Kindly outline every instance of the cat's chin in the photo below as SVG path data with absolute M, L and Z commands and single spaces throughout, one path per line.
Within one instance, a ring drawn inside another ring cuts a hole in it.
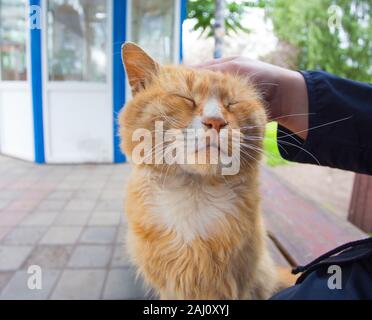
M 216 164 L 182 164 L 184 165 L 180 165 L 181 170 L 190 174 L 194 174 L 204 176 L 217 176 L 221 174 L 221 166 Z

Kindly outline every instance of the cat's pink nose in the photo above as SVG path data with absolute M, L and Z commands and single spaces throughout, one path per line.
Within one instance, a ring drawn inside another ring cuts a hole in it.
M 218 132 L 224 127 L 228 124 L 227 123 L 223 118 L 219 117 L 207 117 L 203 118 L 202 122 L 206 127 L 210 129 L 214 129 Z

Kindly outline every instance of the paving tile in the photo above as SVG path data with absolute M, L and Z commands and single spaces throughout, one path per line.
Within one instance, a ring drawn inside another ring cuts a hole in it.
M 43 182 L 38 182 L 33 186 L 32 187 L 36 190 L 41 190 L 50 192 L 55 189 L 58 184 L 58 182 L 56 181 L 41 181 Z
M 113 174 L 109 177 L 109 181 L 124 181 L 128 179 L 131 173 L 132 169 L 130 165 L 126 165 L 128 166 L 120 166 L 116 168 L 114 168 Z
M 21 222 L 28 214 L 28 212 L 23 212 L 19 211 L 15 212 L 8 211 L 4 212 L 0 212 L 0 227 L 14 226 Z
M 92 244 L 109 244 L 114 242 L 115 241 L 116 233 L 116 229 L 118 228 L 112 227 L 87 227 L 82 234 L 80 240 L 81 243 Z
M 12 277 L 14 273 L 15 272 L 0 272 L 0 294 L 5 287 L 9 281 Z
M 50 183 L 54 184 L 55 187 L 63 181 L 64 177 L 64 175 L 57 172 L 55 172 L 56 168 L 47 166 L 43 166 L 51 169 L 46 173 L 42 174 L 39 173 L 39 179 L 37 183 Z
M 105 182 L 90 182 L 92 183 L 87 183 L 87 185 L 82 188 L 85 190 L 92 190 L 93 192 L 97 192 L 101 193 L 103 189 L 104 191 Z
M 37 212 L 31 214 L 22 221 L 21 224 L 23 226 L 50 226 L 55 220 L 59 213 L 55 212 Z
M 109 165 L 104 165 L 104 164 L 99 167 L 100 168 L 96 167 L 95 166 L 94 171 L 95 175 L 104 176 L 108 176 L 112 175 L 113 171 L 115 166 Z
M 58 244 L 73 244 L 77 241 L 82 229 L 81 227 L 62 227 L 52 226 L 47 232 L 41 240 L 40 243 L 43 244 L 57 245 Z
M 67 173 L 68 174 L 73 170 L 74 166 L 64 165 L 61 165 L 57 166 L 53 166 L 51 171 L 50 171 L 48 175 L 44 175 L 47 176 L 51 176 L 53 175 L 56 179 L 57 177 L 62 180 L 66 177 Z
M 26 259 L 30 253 L 33 247 L 31 246 L 9 246 L 1 245 L 0 248 L 0 271 L 6 271 L 15 270 L 21 267 L 22 264 Z
M 58 191 L 70 191 L 77 190 L 81 189 L 82 185 L 82 182 L 78 181 L 74 182 L 66 182 L 68 183 L 62 182 L 56 186 L 55 190 Z
M 97 211 L 93 212 L 90 218 L 88 225 L 93 226 L 114 226 L 119 225 L 121 217 L 121 213 L 118 211 L 114 212 L 106 211 Z
M 72 197 L 74 193 L 73 191 L 53 191 L 48 194 L 47 199 L 52 200 L 70 200 Z
M 4 208 L 8 207 L 8 206 L 12 200 L 10 199 L 0 199 L 0 210 L 4 209 Z
M 43 200 L 35 210 L 40 211 L 46 212 L 53 211 L 59 211 L 63 209 L 66 205 L 67 204 L 67 200 Z
M 42 274 L 41 283 L 42 287 L 40 290 L 36 289 L 32 290 L 28 288 L 28 283 L 29 277 L 33 274 L 28 274 L 26 270 L 18 270 L 14 275 L 7 285 L 3 290 L 0 295 L 0 299 L 9 300 L 46 300 L 57 280 L 58 276 L 61 271 L 57 270 L 42 270 Z
M 128 225 L 127 218 L 126 214 L 122 213 L 121 218 L 121 224 L 126 230 Z
M 35 190 L 33 187 L 32 190 L 27 190 L 20 195 L 19 198 L 21 198 L 25 200 L 41 201 L 42 200 L 48 195 L 48 191 L 46 190 Z
M 20 179 L 22 180 L 15 181 L 10 184 L 9 183 L 8 189 L 11 190 L 25 190 L 29 188 L 33 185 L 33 183 L 35 182 L 26 180 Z
M 116 240 L 117 244 L 124 244 L 126 243 L 127 227 L 119 227 L 117 233 L 117 238 Z
M 75 171 L 77 172 L 72 172 L 65 177 L 63 181 L 65 183 L 82 182 L 84 182 L 89 177 L 88 174 L 80 171 Z
M 108 264 L 111 256 L 112 250 L 112 246 L 100 246 L 82 245 L 78 245 L 75 249 L 68 263 L 68 267 L 76 267 L 99 268 L 106 267 Z
M 83 226 L 87 224 L 90 214 L 91 216 L 90 212 L 77 212 L 74 211 L 70 212 L 62 212 L 56 220 L 54 224 L 56 225 L 63 226 Z
M 23 199 L 21 198 L 13 200 L 5 209 L 8 211 L 16 212 L 15 211 L 29 212 L 36 208 L 39 202 L 39 200 Z
M 105 200 L 99 200 L 95 208 L 95 211 L 123 211 L 124 207 L 124 197 L 123 199 Z
M 114 247 L 114 250 L 112 259 L 111 264 L 112 267 L 130 267 L 131 265 L 130 259 L 126 251 L 126 249 L 124 245 L 118 245 Z
M 124 198 L 125 193 L 124 192 L 124 187 L 120 188 L 121 189 L 111 188 L 107 188 L 105 187 L 100 196 L 101 199 L 103 200 L 107 200 L 120 199 Z
M 96 200 L 92 199 L 93 200 L 74 199 L 73 199 L 71 200 L 70 200 L 65 208 L 66 211 L 73 211 L 77 210 L 84 211 L 93 210 L 96 204 Z
M 0 227 L 0 241 L 10 232 L 11 228 L 12 227 Z
M 12 200 L 19 197 L 19 196 L 23 194 L 23 192 L 22 191 L 18 191 L 10 190 L 5 189 L 0 192 L 0 199 L 5 200 Z
M 60 269 L 65 267 L 68 261 L 73 250 L 72 246 L 55 245 L 51 246 L 42 245 L 36 247 L 32 252 L 29 257 L 24 264 L 25 268 L 32 265 L 38 265 L 43 268 L 50 269 Z
M 93 189 L 81 189 L 83 190 L 78 190 L 73 194 L 73 198 L 75 199 L 92 200 L 96 200 L 100 197 L 101 193 L 101 190 Z
M 108 178 L 100 179 L 92 178 L 94 179 L 89 179 L 84 182 L 81 186 L 81 189 L 84 190 L 90 190 L 88 189 L 97 190 L 102 190 L 106 183 L 107 179 Z
M 18 227 L 16 228 L 15 228 L 10 232 L 8 234 L 4 239 L 3 242 L 4 244 L 19 245 L 33 245 L 37 243 L 44 234 L 48 228 L 44 227 Z
M 122 198 L 125 193 L 126 187 L 126 181 L 124 180 L 118 180 L 120 181 L 114 180 L 108 180 L 105 186 L 105 189 L 112 189 L 123 192 L 122 193 L 121 196 Z
M 144 299 L 148 298 L 147 290 L 145 287 L 143 282 L 140 278 L 136 279 L 136 273 L 134 269 L 130 268 L 126 268 L 124 269 L 113 269 L 109 271 L 103 295 L 103 299 Z
M 3 189 L 8 187 L 9 183 L 10 182 L 3 179 L 1 179 L 0 182 L 0 189 Z
M 64 271 L 50 299 L 61 300 L 79 300 L 84 299 L 95 300 L 100 298 L 101 292 L 103 287 L 106 274 L 106 270 L 102 269 L 89 269 L 69 270 L 69 269 Z

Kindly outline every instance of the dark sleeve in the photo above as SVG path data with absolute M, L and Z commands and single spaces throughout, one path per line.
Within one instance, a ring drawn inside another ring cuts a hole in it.
M 372 174 L 372 85 L 337 77 L 328 73 L 319 71 L 302 72 L 306 81 L 309 99 L 309 129 L 306 141 L 302 139 L 282 126 L 278 126 L 278 139 L 279 149 L 282 157 L 288 160 L 303 163 L 315 164 L 368 174 Z

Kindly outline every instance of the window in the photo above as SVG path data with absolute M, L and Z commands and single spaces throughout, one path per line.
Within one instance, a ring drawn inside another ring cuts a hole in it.
M 146 0 L 132 0 L 132 18 L 131 35 L 132 41 L 138 44 L 151 54 L 153 58 L 162 63 L 169 63 L 173 62 L 174 56 L 174 27 L 175 23 L 174 19 L 175 15 L 175 0 L 154 0 L 150 1 Z
M 106 82 L 107 64 L 107 44 L 108 40 L 107 29 L 107 7 L 106 0 L 48 0 L 47 31 L 48 65 L 49 81 L 75 81 L 98 82 Z
M 0 79 L 6 81 L 22 81 L 27 80 L 26 37 L 26 0 L 0 0 Z

